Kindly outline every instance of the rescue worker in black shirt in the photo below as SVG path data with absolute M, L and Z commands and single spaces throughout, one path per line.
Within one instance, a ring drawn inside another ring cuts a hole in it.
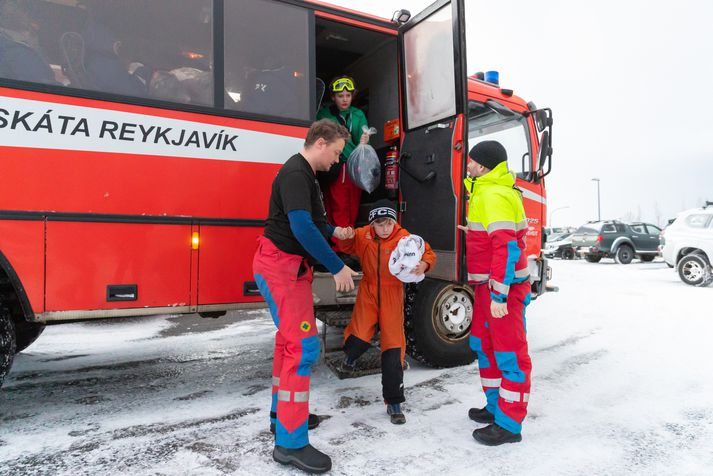
M 274 426 L 276 435 L 273 459 L 282 464 L 290 464 L 310 473 L 322 473 L 331 469 L 331 458 L 309 444 L 308 429 L 318 426 L 319 419 L 309 414 L 309 388 L 311 369 L 320 354 L 320 345 L 314 315 L 312 289 L 312 264 L 319 262 L 333 274 L 338 292 L 353 290 L 355 272 L 343 263 L 330 247 L 328 240 L 333 236 L 343 240 L 353 232 L 350 228 L 333 227 L 328 224 L 316 173 L 327 170 L 338 161 L 349 134 L 345 127 L 328 120 L 320 120 L 311 125 L 301 153 L 294 155 L 282 166 L 273 183 L 269 205 L 269 215 L 264 235 L 258 238 L 258 248 L 253 261 L 254 276 L 261 294 L 267 303 L 277 329 L 273 365 L 271 422 Z

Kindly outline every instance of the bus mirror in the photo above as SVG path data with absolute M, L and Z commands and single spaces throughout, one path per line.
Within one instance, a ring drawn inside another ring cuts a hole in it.
M 503 116 L 507 117 L 511 117 L 515 115 L 514 111 L 513 111 L 506 106 L 499 102 L 493 99 L 488 99 L 485 104 L 489 108 L 495 112 Z

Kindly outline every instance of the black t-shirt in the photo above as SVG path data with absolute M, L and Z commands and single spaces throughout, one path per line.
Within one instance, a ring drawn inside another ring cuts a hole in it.
M 315 175 L 306 159 L 300 154 L 295 154 L 280 169 L 273 183 L 269 205 L 269 214 L 265 231 L 265 236 L 273 242 L 277 248 L 285 252 L 302 256 L 314 264 L 314 260 L 302 246 L 291 231 L 288 217 L 288 213 L 295 210 L 304 210 L 310 213 L 313 221 L 325 239 L 329 242 L 330 236 L 327 230 L 327 219 L 320 188 Z

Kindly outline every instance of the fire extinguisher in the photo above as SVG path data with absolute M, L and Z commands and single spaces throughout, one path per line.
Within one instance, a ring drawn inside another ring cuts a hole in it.
M 399 154 L 397 146 L 393 146 L 386 152 L 385 167 L 385 188 L 390 198 L 395 198 L 399 185 L 399 173 L 398 160 Z

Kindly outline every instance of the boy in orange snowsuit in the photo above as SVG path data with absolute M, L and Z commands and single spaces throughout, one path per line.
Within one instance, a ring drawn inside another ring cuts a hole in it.
M 376 202 L 369 214 L 369 225 L 353 230 L 350 238 L 339 241 L 340 248 L 345 252 L 359 257 L 364 275 L 358 290 L 356 302 L 350 323 L 344 332 L 345 340 L 344 350 L 346 355 L 341 368 L 346 371 L 353 370 L 356 360 L 368 349 L 378 324 L 380 333 L 383 395 L 392 423 L 405 424 L 405 418 L 399 405 L 405 401 L 403 387 L 403 364 L 405 353 L 404 312 L 404 284 L 391 274 L 388 267 L 391 254 L 401 238 L 411 234 L 396 223 L 396 207 L 388 199 Z M 413 274 L 423 274 L 435 265 L 436 257 L 430 246 L 424 242 L 425 250 L 418 266 L 413 270 Z

